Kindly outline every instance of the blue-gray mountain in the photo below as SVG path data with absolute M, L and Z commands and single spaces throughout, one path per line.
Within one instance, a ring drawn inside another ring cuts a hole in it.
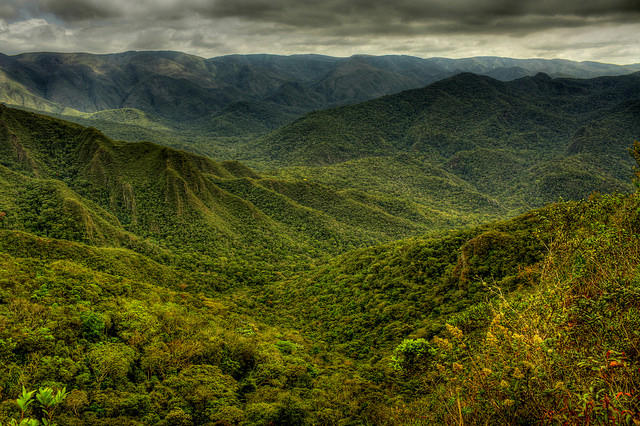
M 487 57 L 454 60 L 443 58 L 424 59 L 406 56 L 357 56 L 342 58 L 313 55 L 278 56 L 274 55 L 234 55 L 206 59 L 177 52 L 128 52 L 110 55 L 43 53 L 31 53 L 12 56 L 0 55 L 0 101 L 10 105 L 65 115 L 84 124 L 94 124 L 111 136 L 131 140 L 148 139 L 150 126 L 165 144 L 187 147 L 196 138 L 201 151 L 220 156 L 229 154 L 226 149 L 203 142 L 203 136 L 221 138 L 262 135 L 310 111 L 359 102 L 402 91 L 421 87 L 463 71 L 485 74 L 501 80 L 509 80 L 543 72 L 555 77 L 574 77 L 587 78 L 605 75 L 621 75 L 636 71 L 638 67 L 562 60 L 527 60 Z M 123 123 L 121 113 L 113 117 L 112 110 L 128 111 L 128 119 Z M 111 114 L 94 114 L 109 110 Z

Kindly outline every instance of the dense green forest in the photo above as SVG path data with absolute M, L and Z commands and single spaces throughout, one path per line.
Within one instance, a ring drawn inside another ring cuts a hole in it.
M 65 387 L 69 394 L 54 415 L 60 424 L 214 424 L 218 422 L 253 424 L 296 424 L 337 423 L 408 424 L 454 423 L 459 416 L 469 423 L 527 423 L 549 420 L 577 422 L 636 419 L 640 413 L 638 339 L 640 313 L 637 227 L 640 208 L 636 196 L 595 196 L 590 201 L 558 204 L 513 221 L 429 239 L 409 240 L 348 254 L 291 282 L 205 294 L 191 289 L 191 278 L 124 249 L 99 249 L 72 242 L 39 237 L 17 231 L 2 231 L 2 388 L 4 419 L 21 416 L 14 400 L 22 388 Z
M 426 88 L 351 106 L 312 113 L 262 138 L 252 140 L 258 172 L 237 161 L 223 161 L 153 143 L 113 140 L 94 128 L 0 105 L 0 425 L 32 420 L 63 425 L 101 425 L 508 424 L 640 424 L 640 200 L 637 194 L 640 158 L 637 88 L 638 75 L 590 80 L 551 79 L 542 75 L 506 83 L 466 73 Z M 136 125 L 150 135 L 173 135 L 170 127 L 136 109 L 96 111 L 99 120 Z

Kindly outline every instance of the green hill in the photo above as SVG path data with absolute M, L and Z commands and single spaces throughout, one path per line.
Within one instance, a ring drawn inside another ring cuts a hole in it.
M 358 181 L 370 173 L 362 166 L 370 161 L 388 165 L 377 169 L 372 191 L 388 188 L 397 176 L 407 176 L 407 170 L 415 170 L 417 177 L 403 180 L 406 193 L 413 197 L 423 190 L 425 179 L 436 180 L 448 175 L 448 186 L 457 180 L 467 183 L 466 192 L 476 192 L 495 201 L 504 210 L 516 212 L 562 199 L 580 199 L 592 192 L 629 191 L 632 162 L 627 149 L 639 134 L 640 111 L 637 102 L 638 73 L 626 76 L 599 78 L 590 80 L 552 79 L 544 75 L 504 82 L 472 74 L 461 74 L 420 89 L 384 97 L 364 103 L 311 113 L 253 143 L 253 160 L 265 162 L 263 167 L 280 167 L 285 169 L 272 172 L 276 176 L 291 174 L 315 176 L 321 182 L 361 188 Z M 398 162 L 398 158 L 406 159 L 406 165 Z M 321 166 L 326 166 L 326 172 L 319 172 Z
M 491 224 L 428 238 L 423 237 L 395 242 L 349 252 L 318 267 L 310 273 L 289 281 L 283 281 L 267 293 L 260 292 L 261 297 L 269 302 L 266 306 L 273 322 L 284 323 L 330 344 L 354 358 L 371 359 L 409 335 L 429 339 L 441 329 L 445 320 L 455 312 L 463 311 L 494 296 L 497 291 L 504 294 L 527 287 L 531 278 L 521 272 L 542 259 L 545 241 L 538 238 L 535 233 L 542 228 L 540 217 L 544 212 L 535 212 L 507 222 Z
M 562 151 L 579 127 L 610 115 L 627 102 L 637 100 L 638 75 L 582 80 L 552 79 L 544 75 L 523 78 L 510 82 L 501 82 L 490 78 L 466 73 L 438 82 L 424 88 L 400 93 L 360 104 L 312 113 L 260 140 L 255 147 L 265 157 L 287 164 L 331 164 L 359 157 L 405 152 L 421 152 L 440 158 L 448 158 L 459 151 L 483 148 L 508 148 L 515 151 L 528 150 L 538 160 Z
M 395 349 L 392 361 L 401 378 L 400 387 L 409 398 L 396 405 L 395 418 L 401 423 L 529 424 L 544 421 L 576 424 L 616 422 L 635 423 L 640 417 L 640 405 L 636 394 L 640 381 L 637 344 L 640 307 L 638 296 L 639 271 L 637 197 L 617 197 L 603 196 L 579 203 L 567 203 L 551 206 L 545 214 L 546 232 L 551 236 L 544 259 L 529 271 L 537 275 L 530 289 L 507 296 L 500 291 L 497 300 L 450 319 L 447 326 L 433 339 L 406 339 Z
M 223 296 L 208 297 L 190 292 L 198 284 L 189 276 L 148 261 L 126 250 L 93 248 L 72 242 L 35 237 L 27 234 L 2 230 L 0 236 L 0 344 L 2 399 L 0 403 L 0 418 L 3 423 L 21 416 L 13 399 L 21 392 L 21 386 L 65 388 L 70 392 L 54 415 L 58 424 L 74 425 L 89 424 L 201 424 L 221 422 L 247 422 L 252 424 L 316 422 L 357 412 L 346 406 L 338 407 L 330 402 L 339 397 L 330 384 L 358 374 L 352 371 L 335 372 L 310 353 L 311 343 L 294 331 L 271 327 L 237 312 L 234 303 Z M 325 402 L 316 400 L 312 411 L 308 392 L 323 396 Z M 30 408 L 25 417 L 36 417 L 38 412 Z
M 146 247 L 144 253 L 164 250 L 191 256 L 195 252 L 207 263 L 216 265 L 219 257 L 231 253 L 243 253 L 249 258 L 258 257 L 265 268 L 272 270 L 283 256 L 290 254 L 311 258 L 367 244 L 414 235 L 447 226 L 459 226 L 470 222 L 452 213 L 454 208 L 428 209 L 410 201 L 394 199 L 383 193 L 369 194 L 362 191 L 333 188 L 302 179 L 277 179 L 262 177 L 238 162 L 215 162 L 207 158 L 145 142 L 133 143 L 113 141 L 97 131 L 52 118 L 0 107 L 0 150 L 2 157 L 4 195 L 0 204 L 7 213 L 7 224 L 13 228 L 50 237 L 68 239 L 101 246 Z
M 6 230 L 0 231 L 0 368 L 4 399 L 0 404 L 0 420 L 21 417 L 14 400 L 22 389 L 49 386 L 71 391 L 54 416 L 60 424 L 201 424 L 221 422 L 236 424 L 316 424 L 320 423 L 421 424 L 464 422 L 528 424 L 546 419 L 578 423 L 612 418 L 633 421 L 640 413 L 635 393 L 639 383 L 637 347 L 640 306 L 638 298 L 638 201 L 636 196 L 597 196 L 588 201 L 557 204 L 513 220 L 427 238 L 410 239 L 351 252 L 275 284 L 220 293 L 212 290 L 216 277 L 200 275 L 193 268 L 179 269 L 165 266 L 129 250 L 97 247 Z

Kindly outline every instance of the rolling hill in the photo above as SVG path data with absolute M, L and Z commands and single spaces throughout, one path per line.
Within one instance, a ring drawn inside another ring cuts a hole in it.
M 520 211 L 562 198 L 581 199 L 594 192 L 630 191 L 629 178 L 632 174 L 633 159 L 628 155 L 628 148 L 639 136 L 640 110 L 638 106 L 639 73 L 625 76 L 587 79 L 553 79 L 544 74 L 505 82 L 473 74 L 460 74 L 422 88 L 380 98 L 363 103 L 310 113 L 251 144 L 252 158 L 283 169 L 270 172 L 277 176 L 307 174 L 323 182 L 341 187 L 366 187 L 359 182 L 369 182 L 372 192 L 385 187 L 397 193 L 400 189 L 391 187 L 395 176 L 407 176 L 407 170 L 414 166 L 415 179 L 403 179 L 404 191 L 412 197 L 429 198 L 423 194 L 425 173 L 433 180 L 446 175 L 454 176 L 472 186 L 474 190 L 493 199 L 505 210 Z M 368 168 L 361 166 L 372 158 L 388 166 L 377 169 L 376 176 L 367 176 Z

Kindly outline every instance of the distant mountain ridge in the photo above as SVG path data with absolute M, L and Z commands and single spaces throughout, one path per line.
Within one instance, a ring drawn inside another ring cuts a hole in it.
M 542 72 L 554 77 L 571 77 L 588 78 L 605 75 L 622 75 L 635 71 L 638 67 L 562 60 L 520 59 L 485 57 L 461 59 L 432 58 L 426 59 L 408 56 L 373 56 L 359 55 L 343 58 L 314 55 L 231 55 L 207 59 L 178 52 L 157 52 L 153 51 L 98 55 L 83 53 L 28 53 L 12 56 L 0 55 L 0 103 L 85 119 L 93 119 L 89 114 L 101 111 L 134 108 L 150 116 L 153 121 L 178 125 L 186 122 L 213 136 L 263 134 L 309 111 L 364 101 L 410 89 L 418 88 L 461 72 L 485 74 L 501 80 L 509 80 Z

